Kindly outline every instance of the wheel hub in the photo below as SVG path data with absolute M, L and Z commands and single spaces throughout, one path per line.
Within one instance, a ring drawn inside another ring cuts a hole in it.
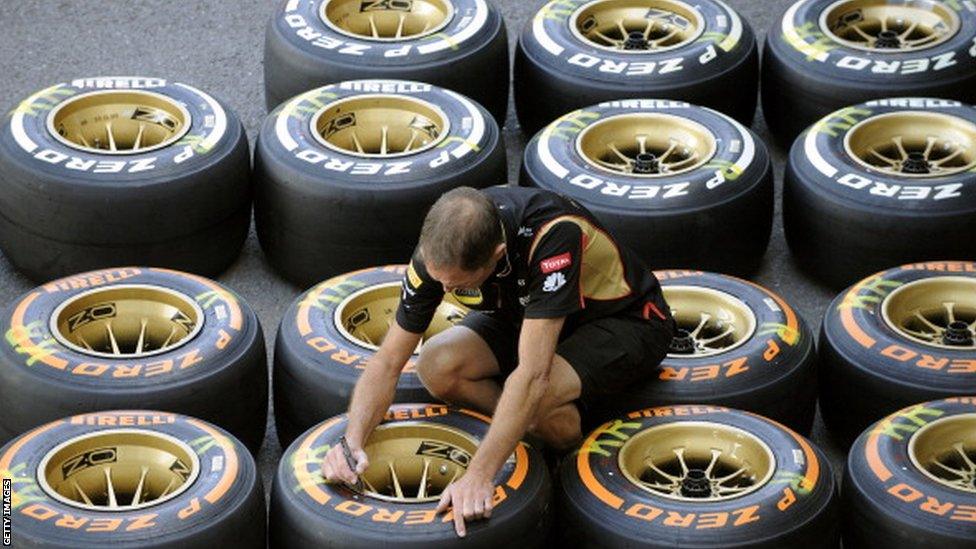
M 360 39 L 388 42 L 418 39 L 439 32 L 450 23 L 454 15 L 453 3 L 448 0 L 387 0 L 380 2 L 365 2 L 361 0 L 329 0 L 321 4 L 320 17 L 323 22 L 337 32 Z
M 679 0 L 595 0 L 578 8 L 570 18 L 570 27 L 575 36 L 583 42 L 601 49 L 630 53 L 657 52 L 678 48 L 698 38 L 704 30 L 704 20 L 697 9 Z
M 66 100 L 51 111 L 47 119 L 48 131 L 60 142 L 72 148 L 91 153 L 115 155 L 140 154 L 165 147 L 181 139 L 191 128 L 191 115 L 183 105 L 161 94 L 146 91 L 124 90 L 102 90 L 75 96 Z
M 401 285 L 397 281 L 365 288 L 348 296 L 336 307 L 333 320 L 345 337 L 363 347 L 374 350 L 378 349 L 395 319 L 395 314 L 400 299 Z M 425 341 L 461 321 L 467 313 L 467 309 L 448 296 L 438 307 L 431 323 L 418 346 L 417 352 Z
M 717 147 L 717 143 L 712 132 L 702 125 L 689 119 L 668 114 L 644 112 L 611 116 L 595 122 L 583 130 L 577 138 L 576 145 L 577 151 L 586 162 L 602 171 L 639 177 L 664 177 L 689 172 L 701 166 L 711 159 Z
M 913 434 L 909 442 L 908 453 L 913 465 L 928 477 L 944 486 L 965 492 L 976 494 L 976 414 L 970 413 L 956 415 L 936 420 L 927 424 Z
M 881 305 L 882 318 L 887 326 L 906 338 L 933 347 L 952 349 L 976 349 L 976 279 L 965 277 L 942 276 L 923 279 L 902 285 L 886 296 Z
M 190 341 L 199 333 L 204 323 L 204 313 L 197 303 L 189 296 L 164 287 L 151 285 L 117 285 L 81 293 L 62 303 L 52 314 L 50 321 L 51 332 L 59 342 L 77 352 L 92 356 L 120 358 L 140 358 L 170 351 Z
M 56 447 L 46 454 L 38 467 L 37 478 L 43 491 L 56 500 L 76 508 L 101 511 L 123 511 L 155 506 L 178 496 L 191 486 L 200 473 L 199 461 L 195 452 L 182 441 L 158 432 L 138 429 L 119 429 L 101 431 L 75 437 Z
M 677 333 L 670 343 L 668 357 L 704 357 L 727 352 L 741 345 L 751 337 L 756 327 L 756 319 L 754 313 L 744 302 L 729 294 L 713 289 L 695 286 L 663 286 L 663 293 L 678 327 Z
M 960 20 L 955 11 L 941 2 L 930 0 L 915 0 L 908 2 L 901 0 L 839 0 L 822 12 L 820 25 L 823 32 L 846 46 L 865 51 L 880 53 L 896 53 L 931 48 L 948 40 L 957 33 L 960 27 Z
M 872 171 L 900 177 L 938 177 L 958 174 L 976 168 L 976 124 L 959 117 L 938 113 L 919 111 L 904 111 L 878 115 L 861 121 L 848 132 L 844 141 L 845 150 L 852 159 Z
M 366 95 L 343 99 L 326 105 L 316 113 L 311 122 L 312 133 L 321 145 L 348 155 L 371 158 L 388 158 L 416 154 L 439 144 L 448 134 L 450 125 L 447 117 L 439 108 L 428 102 L 402 95 Z
M 621 470 L 626 478 L 642 489 L 665 498 L 686 501 L 719 501 L 742 497 L 759 489 L 769 481 L 776 468 L 775 459 L 769 446 L 756 436 L 739 428 L 711 422 L 677 421 L 654 426 L 634 435 L 621 446 L 618 459 Z

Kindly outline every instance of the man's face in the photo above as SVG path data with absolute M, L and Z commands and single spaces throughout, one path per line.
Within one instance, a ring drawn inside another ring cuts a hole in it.
M 449 293 L 456 289 L 477 289 L 489 278 L 494 271 L 497 262 L 493 260 L 490 264 L 478 269 L 471 271 L 464 270 L 459 267 L 449 266 L 428 265 L 427 270 L 431 277 L 441 283 L 446 293 Z

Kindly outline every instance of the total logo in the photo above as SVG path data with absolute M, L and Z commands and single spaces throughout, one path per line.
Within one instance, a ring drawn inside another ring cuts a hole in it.
M 566 278 L 562 272 L 553 272 L 544 280 L 543 291 L 548 292 L 554 292 L 561 288 L 566 282 Z

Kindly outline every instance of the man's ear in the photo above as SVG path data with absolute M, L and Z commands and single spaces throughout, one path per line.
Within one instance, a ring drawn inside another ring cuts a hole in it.
M 507 248 L 506 242 L 502 242 L 497 245 L 494 251 L 493 257 L 495 261 L 499 260 L 505 255 Z

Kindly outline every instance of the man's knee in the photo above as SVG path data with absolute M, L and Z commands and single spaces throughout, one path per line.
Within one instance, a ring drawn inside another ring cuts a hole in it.
M 451 346 L 441 338 L 434 337 L 423 345 L 416 366 L 418 376 L 425 387 L 436 399 L 449 400 L 456 395 L 457 388 L 461 380 L 460 373 L 462 365 L 456 354 L 451 352 Z
M 577 445 L 581 438 L 581 422 L 578 410 L 573 404 L 565 404 L 555 409 L 551 409 L 540 414 L 532 423 L 529 430 L 532 434 L 542 439 L 550 446 L 558 450 L 567 450 Z

